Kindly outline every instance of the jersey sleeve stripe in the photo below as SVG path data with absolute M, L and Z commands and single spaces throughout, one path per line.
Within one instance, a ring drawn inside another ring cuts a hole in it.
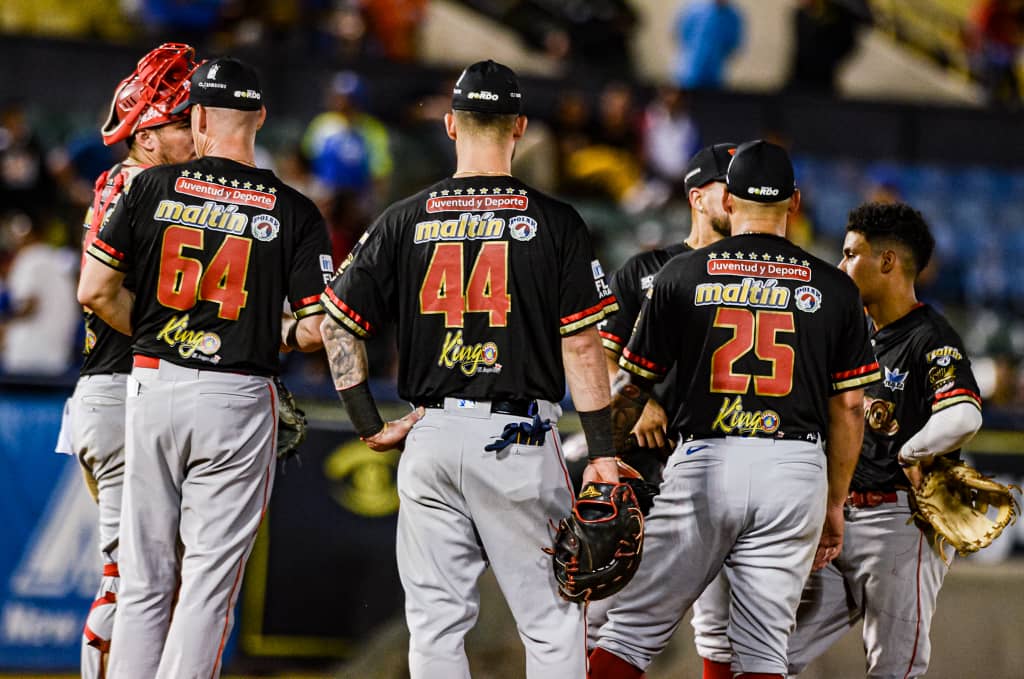
M 938 394 L 934 397 L 932 405 L 932 412 L 936 412 L 955 404 L 967 402 L 971 403 L 981 409 L 982 405 L 982 400 L 979 395 L 968 389 L 958 389 L 947 392 Z
M 838 381 L 832 382 L 832 388 L 833 394 L 851 389 L 861 387 L 881 380 L 881 372 L 877 370 L 877 364 L 875 371 L 869 374 Z
M 297 320 L 313 315 L 321 314 L 325 313 L 325 306 L 320 302 L 319 298 L 315 298 L 315 302 L 302 307 L 298 309 L 293 309 L 293 317 Z
M 301 308 L 311 304 L 319 302 L 321 296 L 320 294 L 316 294 L 298 300 L 293 306 L 295 308 Z
M 620 360 L 620 365 L 624 360 L 636 366 L 644 369 L 660 376 L 667 374 L 668 369 L 631 351 L 627 348 L 623 348 L 622 357 Z
M 835 381 L 841 381 L 868 373 L 874 371 L 878 371 L 879 367 L 877 361 L 854 369 L 833 374 L 832 376 Z
M 617 354 L 621 353 L 624 346 L 624 341 L 615 334 L 600 330 L 599 334 L 601 338 L 603 346 L 607 349 Z
M 664 377 L 664 373 L 658 373 L 647 369 L 641 365 L 630 360 L 625 357 L 625 349 L 624 355 L 620 357 L 619 362 L 620 367 L 627 371 L 654 382 L 660 382 Z M 633 358 L 639 358 L 634 355 Z M 646 361 L 644 363 L 650 363 Z
M 325 310 L 335 321 L 344 326 L 361 338 L 369 337 L 372 333 L 371 325 L 335 295 L 329 287 L 320 298 Z
M 563 335 L 568 335 L 595 323 L 600 321 L 608 314 L 618 310 L 618 306 L 617 301 L 613 295 L 604 299 L 596 305 L 585 310 L 562 318 L 561 321 L 560 333 Z
M 87 247 L 86 253 L 107 266 L 121 272 L 128 270 L 124 261 L 108 255 L 106 251 L 95 246 L 98 241 L 95 241 Z

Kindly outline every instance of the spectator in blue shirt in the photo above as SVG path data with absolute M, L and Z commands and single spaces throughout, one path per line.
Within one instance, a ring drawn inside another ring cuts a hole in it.
M 680 48 L 680 52 L 675 74 L 677 84 L 684 89 L 717 89 L 721 87 L 725 62 L 736 50 L 742 42 L 743 18 L 739 11 L 727 0 L 693 0 L 681 11 L 676 22 L 675 31 Z

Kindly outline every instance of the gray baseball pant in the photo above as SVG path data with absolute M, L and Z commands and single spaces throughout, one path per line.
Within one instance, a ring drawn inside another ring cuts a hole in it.
M 868 679 L 902 679 L 922 676 L 927 669 L 931 650 L 929 632 L 938 594 L 948 569 L 933 547 L 933 531 L 922 532 L 910 519 L 912 513 L 905 491 L 898 491 L 899 502 L 882 504 L 872 508 L 847 507 L 843 547 L 839 557 L 823 569 L 812 574 L 805 587 L 797 618 L 797 626 L 789 642 L 790 674 L 796 675 L 864 617 L 863 641 L 866 652 Z
M 826 460 L 819 443 L 730 437 L 681 443 L 667 462 L 661 494 L 657 497 L 646 524 L 644 556 L 635 578 L 622 590 L 599 635 L 598 646 L 645 670 L 655 656 L 665 648 L 684 614 L 726 564 L 734 598 L 727 633 L 733 652 L 732 672 L 786 674 L 786 645 L 824 521 L 827 490 Z
M 121 521 L 120 567 L 122 580 L 108 675 L 109 679 L 216 679 L 221 673 L 221 654 L 233 624 L 233 611 L 247 560 L 272 491 L 276 456 L 277 395 L 270 378 L 190 369 L 161 360 L 158 368 L 135 368 L 128 382 L 125 485 Z
M 72 449 L 84 471 L 95 481 L 99 514 L 99 547 L 103 563 L 103 573 L 94 603 L 86 619 L 81 651 L 81 675 L 83 679 L 101 679 L 104 671 L 104 655 L 109 650 L 117 604 L 119 582 L 117 561 L 124 471 L 125 407 L 127 374 L 99 374 L 80 376 L 71 400 L 70 411 L 71 442 Z
M 500 436 L 506 423 L 529 421 L 522 417 L 491 413 L 489 401 L 466 402 L 448 398 L 443 409 L 428 409 L 409 435 L 398 469 L 398 488 L 401 501 L 398 524 L 397 555 L 399 571 L 406 596 L 406 616 L 410 633 L 409 665 L 412 679 L 469 679 L 470 673 L 463 640 L 478 618 L 479 600 L 477 581 L 489 563 L 515 619 L 526 653 L 527 679 L 584 679 L 587 670 L 583 608 L 559 598 L 550 556 L 542 550 L 552 544 L 550 525 L 568 514 L 573 503 L 571 485 L 559 447 L 557 428 L 550 430 L 541 446 L 514 444 L 496 453 L 483 448 Z M 561 411 L 557 405 L 538 400 L 541 417 L 555 424 Z

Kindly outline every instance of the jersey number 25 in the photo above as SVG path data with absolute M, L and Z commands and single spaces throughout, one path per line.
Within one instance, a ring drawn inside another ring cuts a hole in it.
M 795 350 L 787 344 L 779 342 L 778 333 L 795 333 L 793 312 L 757 311 L 755 315 L 751 310 L 728 307 L 719 307 L 713 323 L 715 327 L 732 329 L 733 336 L 714 352 L 711 359 L 711 381 L 710 390 L 715 393 L 746 394 L 752 377 L 756 395 L 779 397 L 788 395 L 792 391 Z M 753 375 L 734 372 L 734 363 L 753 349 L 758 359 L 769 362 L 772 366 L 770 375 Z

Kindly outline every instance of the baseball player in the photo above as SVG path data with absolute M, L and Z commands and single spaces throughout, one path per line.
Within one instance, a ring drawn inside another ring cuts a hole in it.
M 691 232 L 684 242 L 638 254 L 628 260 L 611 278 L 609 283 L 620 309 L 600 323 L 599 328 L 611 379 L 618 373 L 618 361 L 634 326 L 647 290 L 651 287 L 656 273 L 676 255 L 708 246 L 730 235 L 730 221 L 722 202 L 727 167 L 737 146 L 731 143 L 720 143 L 700 149 L 689 161 L 684 178 L 691 210 Z M 666 437 L 667 421 L 666 410 L 675 411 L 674 375 L 669 375 L 656 389 L 632 431 L 638 447 L 627 451 L 619 451 L 625 461 L 639 471 L 647 481 L 660 485 L 665 458 L 671 453 L 671 443 Z M 612 597 L 589 603 L 587 611 L 587 629 L 589 645 L 593 646 L 608 609 L 615 602 Z
M 122 579 L 108 675 L 116 679 L 218 677 L 222 651 L 229 634 L 244 567 L 273 486 L 276 439 L 276 392 L 271 378 L 277 371 L 280 344 L 308 352 L 322 346 L 319 332 L 320 294 L 332 266 L 325 224 L 312 202 L 280 181 L 272 172 L 254 167 L 254 139 L 265 118 L 258 75 L 250 66 L 233 59 L 218 59 L 201 65 L 191 76 L 188 98 L 174 112 L 188 108 L 198 159 L 184 164 L 151 168 L 135 178 L 90 246 L 79 288 L 79 299 L 116 330 L 132 334 L 133 370 L 127 382 L 126 456 L 119 563 Z M 280 311 L 286 296 L 298 321 L 282 325 Z M 127 271 L 135 277 L 135 297 L 121 286 Z
M 119 581 L 117 555 L 124 465 L 125 389 L 132 362 L 130 337 L 117 332 L 86 308 L 84 359 L 76 389 L 68 404 L 70 451 L 78 458 L 90 493 L 99 506 L 99 530 L 103 569 L 99 590 L 84 627 L 80 670 L 84 679 L 103 678 L 116 609 Z M 187 113 L 170 113 L 188 94 L 183 84 L 196 66 L 193 48 L 185 44 L 164 43 L 144 56 L 132 74 L 121 81 L 115 90 L 108 118 L 101 131 L 104 144 L 110 146 L 125 140 L 129 148 L 127 158 L 101 175 L 96 181 L 93 204 L 86 214 L 84 248 L 90 247 L 107 213 L 113 208 L 135 176 L 148 167 L 187 161 L 196 157 Z
M 586 654 L 583 608 L 560 599 L 546 547 L 550 544 L 549 526 L 570 512 L 573 493 L 559 447 L 557 424 L 566 378 L 587 437 L 591 460 L 584 479 L 615 483 L 619 476 L 611 442 L 608 379 L 596 324 L 617 306 L 593 251 L 585 224 L 574 210 L 510 176 L 511 156 L 526 127 L 517 76 L 505 66 L 485 60 L 468 66 L 457 81 L 444 125 L 456 145 L 457 169 L 454 175 L 386 209 L 339 270 L 323 298 L 328 314 L 322 329 L 335 383 L 356 431 L 376 451 L 406 445 L 398 469 L 399 508 L 397 554 L 410 634 L 409 665 L 413 679 L 462 679 L 470 677 L 463 639 L 476 620 L 479 600 L 476 581 L 489 563 L 512 612 L 526 650 L 527 677 L 583 679 Z M 396 318 L 399 349 L 398 393 L 419 408 L 400 420 L 383 423 L 368 389 L 364 341 L 391 318 Z
M 840 267 L 857 283 L 873 325 L 872 343 L 885 379 L 868 387 L 865 402 L 866 432 L 845 509 L 846 531 L 841 554 L 823 569 L 812 574 L 805 588 L 798 613 L 796 630 L 789 641 L 789 671 L 796 675 L 863 617 L 863 641 L 867 657 L 867 678 L 922 677 L 928 666 L 930 651 L 929 631 L 938 592 L 949 568 L 934 547 L 935 537 L 932 529 L 922 530 L 912 520 L 908 497 L 909 484 L 920 485 L 919 463 L 941 454 L 959 458 L 959 450 L 982 426 L 981 399 L 962 340 L 941 314 L 916 299 L 915 279 L 928 263 L 935 242 L 921 214 L 906 205 L 868 203 L 850 212 Z
M 861 440 L 863 386 L 880 378 L 871 350 L 856 288 L 841 272 L 784 239 L 787 217 L 800 206 L 791 163 L 783 148 L 760 140 L 739 145 L 728 168 L 724 204 L 731 219 L 733 236 L 704 249 L 677 256 L 658 273 L 621 360 L 613 396 L 614 434 L 618 447 L 641 413 L 653 386 L 675 365 L 680 407 L 670 417 L 669 436 L 680 442 L 666 465 L 663 486 L 646 524 L 646 552 L 635 579 L 618 596 L 591 656 L 591 678 L 640 677 L 655 655 L 664 648 L 685 612 L 723 566 L 732 590 L 728 635 L 733 651 L 732 673 L 741 677 L 778 678 L 787 672 L 786 647 L 804 582 L 814 562 L 834 558 L 842 542 L 842 510 Z M 823 438 L 828 437 L 828 458 L 821 449 Z

